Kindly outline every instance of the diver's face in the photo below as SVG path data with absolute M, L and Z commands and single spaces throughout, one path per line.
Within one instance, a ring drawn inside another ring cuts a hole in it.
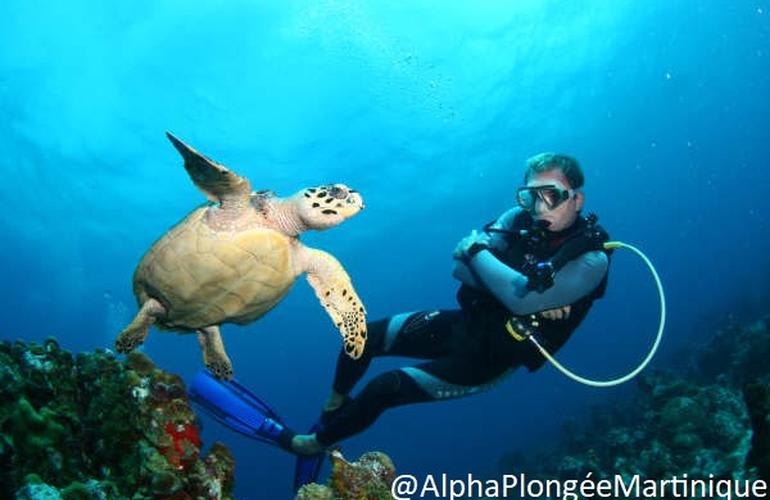
M 532 215 L 535 220 L 543 220 L 549 222 L 548 230 L 552 231 L 560 231 L 570 227 L 576 220 L 579 212 L 582 208 L 584 200 L 583 193 L 578 191 L 570 198 L 551 209 L 540 199 L 536 200 Z M 556 169 L 537 174 L 530 178 L 527 187 L 536 187 L 540 186 L 553 185 L 560 189 L 567 190 L 571 189 L 569 182 L 560 169 Z

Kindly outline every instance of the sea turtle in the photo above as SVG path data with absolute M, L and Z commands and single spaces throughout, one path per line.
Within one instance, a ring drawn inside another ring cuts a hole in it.
M 253 192 L 249 181 L 201 154 L 168 132 L 168 138 L 183 157 L 185 168 L 195 184 L 211 201 L 198 207 L 160 238 L 143 256 L 133 276 L 133 289 L 140 309 L 132 321 L 117 337 L 116 346 L 117 352 L 128 353 L 143 342 L 153 324 L 159 328 L 197 334 L 205 363 L 218 378 L 232 379 L 232 364 L 225 351 L 220 332 L 221 323 L 249 324 L 267 313 L 286 295 L 298 276 L 304 272 L 321 303 L 342 335 L 345 353 L 355 359 L 362 355 L 366 338 L 366 311 L 341 264 L 331 254 L 302 245 L 298 236 L 307 229 L 323 230 L 338 224 L 360 212 L 364 206 L 361 195 L 343 184 L 333 184 L 306 188 L 287 198 L 280 198 L 270 191 Z

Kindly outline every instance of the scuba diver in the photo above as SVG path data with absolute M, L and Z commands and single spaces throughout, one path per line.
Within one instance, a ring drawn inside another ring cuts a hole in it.
M 191 398 L 225 424 L 246 435 L 275 444 L 299 456 L 295 488 L 315 479 L 326 448 L 368 428 L 384 411 L 402 405 L 463 397 L 484 391 L 522 365 L 534 373 L 547 361 L 542 349 L 553 354 L 564 345 L 606 289 L 611 247 L 606 244 L 609 238 L 594 215 L 580 215 L 585 202 L 583 173 L 576 159 L 564 154 L 544 153 L 528 159 L 523 186 L 517 190 L 517 206 L 502 214 L 499 218 L 461 240 L 453 252 L 454 264 L 453 274 L 461 283 L 457 296 L 460 309 L 404 313 L 369 323 L 364 353 L 358 360 L 340 352 L 331 392 L 316 425 L 306 434 L 296 434 L 283 424 L 275 411 L 237 382 L 221 382 L 202 371 L 191 384 Z M 418 364 L 389 371 L 375 377 L 353 397 L 351 392 L 376 356 L 401 356 L 426 360 Z

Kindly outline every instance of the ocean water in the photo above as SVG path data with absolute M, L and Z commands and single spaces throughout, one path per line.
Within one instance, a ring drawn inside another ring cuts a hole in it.
M 64 347 L 76 351 L 112 346 L 117 333 L 136 311 L 130 277 L 145 249 L 203 199 L 163 134 L 168 129 L 207 155 L 248 177 L 255 189 L 271 189 L 284 196 L 315 183 L 343 182 L 363 193 L 367 208 L 360 215 L 328 231 L 303 235 L 305 243 L 331 252 L 344 264 L 372 319 L 405 311 L 455 307 L 451 252 L 459 239 L 512 206 L 526 157 L 547 150 L 577 156 L 586 172 L 586 210 L 596 212 L 613 237 L 641 247 L 654 262 L 665 285 L 669 308 L 667 333 L 654 366 L 676 364 L 682 352 L 704 343 L 724 318 L 762 316 L 770 302 L 770 169 L 770 3 L 766 1 L 592 1 L 386 2 L 334 0 L 283 2 L 25 2 L 10 0 L 0 6 L 0 166 L 2 303 L 1 338 L 39 340 L 54 334 Z M 349 457 L 374 448 L 389 453 L 401 472 L 497 475 L 500 455 L 513 451 L 535 453 L 556 438 L 565 418 L 633 387 L 598 390 L 573 383 L 548 366 L 533 375 L 520 370 L 491 392 L 469 398 L 387 411 L 370 430 L 343 443 Z M 273 404 L 298 430 L 312 424 L 328 394 L 340 340 L 308 285 L 301 279 L 283 302 L 255 325 L 224 327 L 224 338 L 238 379 Z M 608 292 L 558 357 L 583 375 L 606 378 L 625 373 L 643 358 L 657 327 L 657 302 L 652 280 L 637 259 L 619 252 L 614 259 Z M 237 454 L 237 499 L 288 497 L 294 460 L 288 454 L 233 434 L 204 418 L 204 442 L 223 441 Z M 202 364 L 194 337 L 152 332 L 143 349 L 160 367 L 190 377 Z M 375 360 L 367 377 L 411 361 Z

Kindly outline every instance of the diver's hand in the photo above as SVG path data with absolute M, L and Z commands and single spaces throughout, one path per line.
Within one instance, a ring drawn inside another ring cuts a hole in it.
M 571 311 L 571 304 L 563 307 L 542 311 L 539 313 L 541 317 L 552 320 L 568 319 Z
M 469 248 L 475 243 L 477 243 L 488 246 L 490 241 L 489 235 L 484 232 L 480 232 L 473 229 L 470 234 L 459 241 L 453 252 L 453 258 L 460 260 L 463 260 L 467 255 Z

